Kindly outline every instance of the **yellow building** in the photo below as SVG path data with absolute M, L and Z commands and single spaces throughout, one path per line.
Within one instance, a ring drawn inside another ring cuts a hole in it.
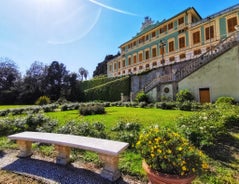
M 237 26 L 239 22 L 239 4 L 236 5 L 204 18 L 203 19 L 193 7 L 188 8 L 172 17 L 170 19 L 155 23 L 147 16 L 142 24 L 140 32 L 138 33 L 131 39 L 120 46 L 121 54 L 107 63 L 107 73 L 108 77 L 113 77 L 126 75 L 137 74 L 150 70 L 178 63 L 184 61 L 194 59 L 207 52 L 207 51 L 216 52 L 215 46 L 221 41 L 235 32 L 235 26 Z

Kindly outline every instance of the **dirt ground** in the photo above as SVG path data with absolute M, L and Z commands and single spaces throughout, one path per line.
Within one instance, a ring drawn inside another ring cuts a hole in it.
M 42 182 L 35 180 L 32 178 L 28 177 L 13 173 L 2 170 L 0 170 L 0 184 L 43 184 Z

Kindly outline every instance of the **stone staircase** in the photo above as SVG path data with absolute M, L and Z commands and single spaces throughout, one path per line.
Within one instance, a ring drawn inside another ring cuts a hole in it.
M 172 65 L 172 73 L 170 74 L 159 76 L 148 83 L 144 88 L 144 92 L 146 93 L 153 89 L 155 87 L 159 85 L 160 83 L 177 82 L 185 78 L 202 67 L 215 59 L 232 48 L 237 45 L 239 45 L 239 31 L 236 31 L 236 32 L 222 40 L 215 46 L 211 49 L 197 57 L 198 58 L 188 60 L 181 63 L 177 65 Z

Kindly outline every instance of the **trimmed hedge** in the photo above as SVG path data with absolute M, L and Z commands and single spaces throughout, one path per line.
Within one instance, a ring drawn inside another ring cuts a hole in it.
M 81 87 L 83 90 L 87 90 L 93 88 L 97 86 L 102 85 L 109 82 L 116 80 L 116 78 L 109 78 L 106 76 L 102 76 L 100 77 L 96 77 L 90 80 L 84 81 L 83 81 L 80 83 Z
M 125 95 L 129 95 L 130 93 L 130 77 L 126 76 L 128 77 L 121 78 L 93 88 L 84 91 L 85 93 L 85 101 L 92 101 L 97 100 L 108 101 L 112 102 L 113 101 L 120 101 L 121 99 L 121 93 L 123 93 Z

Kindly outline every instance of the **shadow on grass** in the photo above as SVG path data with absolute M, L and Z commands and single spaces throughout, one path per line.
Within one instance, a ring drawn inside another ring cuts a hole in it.
M 208 156 L 216 160 L 223 162 L 223 164 L 227 166 L 228 167 L 232 167 L 228 164 L 233 163 L 239 164 L 239 159 L 238 161 L 235 157 L 235 153 L 239 155 L 239 139 L 236 138 L 229 134 L 222 137 L 220 137 L 219 142 L 218 140 L 217 144 L 204 148 L 204 150 Z
M 113 184 L 109 181 L 101 177 L 99 174 L 86 169 L 75 167 L 71 165 L 62 166 L 51 162 L 40 160 L 29 158 L 26 158 L 22 159 L 18 159 L 10 164 L 1 169 L 6 170 L 34 177 L 45 182 L 51 182 L 65 184 L 77 183 L 78 184 Z M 121 178 L 115 182 L 114 183 L 117 184 L 129 184 Z

